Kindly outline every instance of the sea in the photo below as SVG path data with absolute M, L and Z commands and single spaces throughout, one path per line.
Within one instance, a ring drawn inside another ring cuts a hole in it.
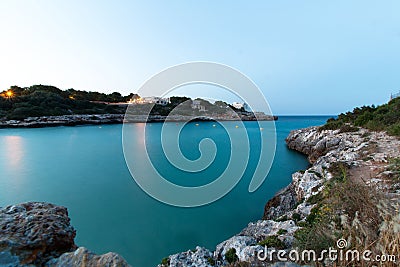
M 199 246 L 214 250 L 216 245 L 239 232 L 251 222 L 262 218 L 265 204 L 277 192 L 291 182 L 291 174 L 309 166 L 306 156 L 286 148 L 285 139 L 291 130 L 324 124 L 330 116 L 281 116 L 275 121 L 276 133 L 276 151 L 270 172 L 262 184 L 255 192 L 249 193 L 248 186 L 257 164 L 258 146 L 252 143 L 257 132 L 252 130 L 259 127 L 257 122 L 244 122 L 245 127 L 248 131 L 251 148 L 247 168 L 238 184 L 226 195 L 214 202 L 198 207 L 176 207 L 161 202 L 150 196 L 140 188 L 133 178 L 124 158 L 122 139 L 122 125 L 106 125 L 28 129 L 0 129 L 0 207 L 30 201 L 50 202 L 67 207 L 71 221 L 77 233 L 75 241 L 78 246 L 83 246 L 96 253 L 100 254 L 112 251 L 120 254 L 133 266 L 156 266 L 165 257 L 171 254 L 189 250 Z M 203 138 L 211 138 L 218 149 L 213 164 L 206 170 L 190 180 L 188 175 L 168 163 L 168 159 L 163 155 L 160 134 L 163 123 L 152 123 L 146 132 L 147 152 L 153 163 L 174 183 L 187 186 L 194 186 L 211 182 L 225 167 L 229 160 L 230 153 L 229 138 L 223 127 L 215 127 L 214 122 L 196 122 L 187 124 L 180 133 L 180 145 L 183 155 L 193 160 L 200 156 L 198 145 Z M 130 125 L 132 132 L 143 130 L 144 124 L 139 123 Z M 229 125 L 233 126 L 236 122 L 225 122 Z M 141 149 L 136 153 L 144 153 Z

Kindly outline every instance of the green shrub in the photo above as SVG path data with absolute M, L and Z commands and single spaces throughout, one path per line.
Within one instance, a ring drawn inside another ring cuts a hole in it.
M 343 122 L 341 121 L 336 120 L 333 118 L 332 118 L 328 120 L 326 124 L 318 128 L 318 131 L 327 130 L 335 130 L 340 128 L 343 124 Z
M 306 221 L 309 225 L 312 225 L 320 221 L 322 216 L 323 216 L 322 205 L 320 204 L 311 209 L 310 214 L 307 216 Z
M 288 231 L 285 229 L 279 229 L 277 233 L 278 235 L 282 235 L 287 233 Z
M 225 258 L 230 264 L 235 262 L 238 261 L 238 256 L 236 254 L 236 249 L 234 248 L 230 248 L 225 254 Z
M 399 136 L 400 136 L 400 123 L 395 123 L 397 124 L 394 124 L 388 127 L 388 132 L 390 135 Z
M 292 219 L 296 222 L 301 220 L 301 215 L 298 213 L 293 213 L 292 215 Z
M 319 127 L 319 131 L 326 130 L 333 130 L 340 129 L 340 132 L 346 132 L 359 131 L 355 126 L 363 127 L 375 131 L 379 131 L 383 130 L 388 132 L 391 135 L 400 136 L 400 98 L 395 98 L 388 103 L 377 107 L 373 105 L 354 108 L 353 112 L 341 113 L 336 119 L 334 118 L 329 119 L 325 125 Z
M 169 257 L 166 257 L 162 259 L 161 264 L 163 266 L 169 266 L 170 262 Z
M 257 244 L 261 246 L 273 247 L 277 249 L 285 249 L 286 247 L 285 243 L 279 239 L 277 235 L 268 236 L 268 237 L 262 241 L 261 241 Z
M 324 195 L 322 191 L 318 193 L 309 197 L 307 200 L 307 203 L 311 204 L 313 204 L 311 205 L 316 204 L 320 202 L 324 199 Z
M 297 242 L 301 242 L 305 240 L 307 240 L 309 229 L 306 229 L 302 228 L 304 229 L 299 229 L 295 231 L 294 236 L 297 241 Z
M 207 261 L 211 266 L 215 266 L 215 264 L 216 264 L 214 259 L 212 257 L 208 257 L 207 260 Z
M 302 227 L 307 227 L 308 226 L 307 222 L 303 221 L 301 221 L 297 223 L 297 226 Z
M 277 222 L 281 222 L 289 220 L 288 219 L 286 215 L 284 215 L 280 217 L 275 220 Z

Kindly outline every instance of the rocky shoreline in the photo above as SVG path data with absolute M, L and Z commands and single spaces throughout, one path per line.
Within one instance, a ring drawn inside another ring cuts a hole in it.
M 109 253 L 102 255 L 97 255 L 89 251 L 83 247 L 77 247 L 74 241 L 76 233 L 75 229 L 70 224 L 67 208 L 48 203 L 34 202 L 29 202 L 0 208 L 0 266 L 9 267 L 31 267 L 35 266 L 58 267 L 91 266 L 109 266 L 128 267 L 130 266 L 122 257 L 115 253 Z
M 400 157 L 400 140 L 383 132 L 371 132 L 365 129 L 349 132 L 342 132 L 338 130 L 328 130 L 320 131 L 318 126 L 292 131 L 286 139 L 288 147 L 307 155 L 311 165 L 307 170 L 295 172 L 292 176 L 292 182 L 266 203 L 263 219 L 249 224 L 241 232 L 216 246 L 214 252 L 198 246 L 195 250 L 175 254 L 165 258 L 158 267 L 169 266 L 178 267 L 195 266 L 200 267 L 223 266 L 300 266 L 295 263 L 281 262 L 270 262 L 260 261 L 257 256 L 258 251 L 264 251 L 263 244 L 268 244 L 267 255 L 271 255 L 272 249 L 284 249 L 288 251 L 295 247 L 295 235 L 296 231 L 303 228 L 314 207 L 319 204 L 318 201 L 310 201 L 327 187 L 334 174 L 331 168 L 339 163 L 347 165 L 354 179 L 362 179 L 367 184 L 373 184 L 380 188 L 385 188 L 389 190 L 392 204 L 397 206 L 400 202 L 400 183 L 391 181 L 392 173 L 388 170 L 390 165 L 390 159 Z M 232 256 L 232 250 L 236 255 L 237 263 L 230 263 Z
M 39 128 L 48 127 L 67 126 L 90 125 L 115 124 L 128 123 L 160 122 L 184 122 L 192 120 L 195 121 L 211 121 L 215 120 L 220 121 L 233 121 L 237 119 L 226 116 L 209 117 L 207 116 L 188 116 L 174 115 L 169 117 L 157 115 L 145 116 L 147 115 L 131 115 L 125 116 L 125 114 L 96 114 L 92 115 L 71 115 L 55 116 L 31 117 L 21 120 L 0 120 L 0 128 Z M 258 117 L 243 115 L 239 117 L 244 121 L 250 121 L 263 120 L 268 121 L 277 120 L 278 116 L 268 116 Z
M 371 132 L 365 129 L 349 132 L 342 132 L 338 130 L 320 130 L 318 126 L 309 128 L 292 131 L 286 140 L 288 147 L 307 155 L 311 165 L 307 170 L 295 172 L 292 176 L 292 182 L 267 202 L 262 220 L 252 222 L 238 234 L 218 244 L 213 251 L 201 247 L 172 255 L 162 260 L 158 267 L 170 266 L 177 267 L 194 266 L 198 267 L 221 266 L 300 266 L 295 263 L 281 262 L 275 260 L 268 262 L 259 260 L 257 254 L 268 246 L 267 255 L 271 255 L 273 249 L 283 249 L 287 251 L 296 247 L 296 232 L 304 227 L 312 214 L 313 208 L 320 204 L 317 196 L 327 188 L 335 175 L 333 167 L 339 163 L 346 165 L 352 179 L 362 179 L 365 183 L 385 191 L 390 198 L 390 205 L 400 206 L 400 181 L 393 179 L 395 172 L 390 169 L 391 159 L 400 157 L 400 140 L 383 132 Z M 66 208 L 47 203 L 32 202 L 0 208 L 0 266 L 14 267 L 21 266 L 123 266 L 130 266 L 120 255 L 113 253 L 97 255 L 82 247 L 77 247 L 74 241 L 76 233 L 70 222 Z M 399 223 L 393 229 L 400 229 Z M 344 221 L 350 220 L 344 216 Z M 382 226 L 379 231 L 384 232 Z M 363 227 L 359 223 L 357 227 Z
M 25 119 L 21 120 L 6 120 L 0 121 L 0 128 L 41 128 L 46 127 L 69 126 L 88 125 L 111 124 L 119 124 L 123 122 L 124 114 L 100 114 L 96 115 L 71 115 L 55 116 L 33 117 L 29 117 Z

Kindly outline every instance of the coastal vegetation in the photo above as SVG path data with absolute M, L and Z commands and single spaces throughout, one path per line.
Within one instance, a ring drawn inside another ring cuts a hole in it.
M 96 92 L 83 91 L 72 89 L 62 90 L 56 87 L 47 85 L 35 85 L 28 87 L 24 87 L 12 86 L 8 89 L 0 92 L 0 120 L 23 120 L 29 117 L 55 116 L 72 115 L 117 114 L 124 114 L 129 102 L 136 103 L 135 100 L 141 100 L 140 96 L 136 94 L 131 94 L 124 96 L 117 92 L 108 94 Z M 167 116 L 173 111 L 175 115 L 198 116 L 220 116 L 229 115 L 229 110 L 232 110 L 242 116 L 254 117 L 253 113 L 245 111 L 243 108 L 238 109 L 228 103 L 221 101 L 212 102 L 198 98 L 193 101 L 191 98 L 178 96 L 174 96 L 169 98 L 167 102 L 162 104 L 157 104 L 146 102 L 141 102 L 128 111 L 133 115 L 142 115 Z M 192 106 L 195 100 L 197 107 Z
M 238 261 L 238 257 L 236 253 L 236 249 L 235 248 L 231 248 L 225 253 L 225 257 L 228 262 L 229 264 L 230 262 L 230 264 Z
M 263 246 L 265 246 L 269 248 L 274 247 L 272 248 L 281 249 L 285 249 L 286 247 L 285 243 L 281 240 L 279 239 L 277 235 L 271 235 L 273 236 L 269 236 L 265 239 L 259 242 L 258 245 Z M 282 229 L 281 229 L 279 230 L 284 230 Z
M 348 132 L 357 131 L 360 126 L 375 131 L 385 131 L 391 135 L 400 136 L 400 97 L 397 97 L 385 104 L 378 106 L 370 106 L 356 107 L 353 111 L 340 114 L 337 118 L 330 118 L 325 125 L 320 128 L 320 130 L 333 130 L 340 129 L 341 132 Z
M 94 92 L 79 91 L 74 89 L 62 90 L 54 86 L 40 85 L 33 85 L 33 86 L 22 88 L 17 86 L 13 86 L 9 89 L 0 93 L 0 118 L 20 120 L 28 117 L 55 116 L 77 114 L 122 114 L 126 110 L 116 105 L 107 105 L 106 102 L 117 102 L 126 101 L 137 96 L 132 94 L 127 96 L 123 96 L 116 92 L 109 94 Z
M 354 250 L 363 251 L 367 249 L 376 254 L 383 253 L 380 251 L 385 251 L 394 255 L 398 255 L 399 251 L 398 242 L 400 238 L 393 225 L 398 223 L 398 218 L 394 216 L 389 204 L 389 200 L 386 193 L 379 190 L 373 185 L 357 179 L 357 177 L 351 174 L 351 167 L 341 162 L 337 162 L 330 167 L 329 172 L 334 176 L 324 184 L 324 189 L 317 194 L 309 198 L 307 202 L 314 205 L 310 213 L 304 220 L 297 223 L 301 228 L 295 232 L 295 247 L 302 249 L 314 249 L 318 254 L 328 247 L 335 247 L 338 239 L 342 238 L 352 241 L 347 249 Z M 391 170 L 398 170 L 397 164 L 399 160 L 392 160 Z M 343 262 L 344 266 L 351 262 Z

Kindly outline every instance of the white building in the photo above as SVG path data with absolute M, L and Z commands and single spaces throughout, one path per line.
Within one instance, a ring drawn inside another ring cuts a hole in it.
M 244 108 L 244 103 L 234 102 L 233 102 L 232 106 L 237 109 L 241 109 Z
M 192 100 L 192 104 L 191 105 L 192 109 L 198 109 L 200 111 L 206 111 L 206 109 L 204 105 L 201 105 L 201 101 L 199 100 Z
M 166 105 L 170 103 L 170 98 L 164 98 L 152 96 L 148 97 L 146 97 L 135 99 L 130 101 L 131 104 L 156 104 L 165 106 Z

